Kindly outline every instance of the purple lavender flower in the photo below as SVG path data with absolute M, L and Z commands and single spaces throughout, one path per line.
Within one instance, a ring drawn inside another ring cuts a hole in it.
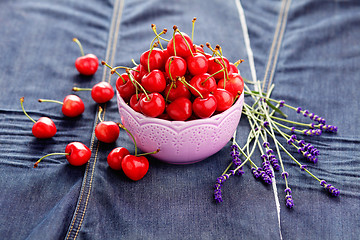
M 339 189 L 336 188 L 330 184 L 327 184 L 325 180 L 321 180 L 320 183 L 320 185 L 324 187 L 331 195 L 337 197 L 335 196 L 339 196 L 340 192 Z
M 265 148 L 269 147 L 269 142 L 264 142 L 263 145 L 264 149 Z
M 292 195 L 288 194 L 287 194 L 285 198 L 286 202 L 286 206 L 291 209 L 294 205 L 293 198 L 292 200 Z
M 270 154 L 268 157 L 271 165 L 273 166 L 274 170 L 278 171 L 280 170 L 280 166 L 277 159 L 275 155 Z
M 231 150 L 230 154 L 232 157 L 232 161 L 235 166 L 240 166 L 242 163 L 240 156 L 240 153 L 238 148 L 236 144 L 235 144 L 231 146 Z M 237 175 L 241 175 L 244 174 L 243 167 L 240 167 L 236 172 Z M 235 171 L 234 172 L 235 174 Z
M 284 173 L 283 171 L 281 175 L 283 179 L 288 178 L 289 175 L 288 172 L 284 171 Z
M 295 142 L 295 141 L 297 138 L 295 134 L 291 135 L 289 139 L 287 141 L 288 144 L 290 145 Z
M 323 131 L 336 133 L 338 129 L 336 126 L 332 125 L 326 125 L 328 124 L 324 125 L 326 124 L 320 124 L 319 128 L 321 129 L 319 130 L 323 130 Z
M 268 121 L 264 121 L 263 124 L 264 127 L 268 127 L 269 126 L 269 122 Z
M 230 176 L 230 174 L 224 174 L 217 178 L 216 183 L 214 186 L 215 190 L 214 191 L 214 197 L 215 201 L 219 203 L 223 201 L 222 196 L 221 188 L 223 184 Z
M 283 101 L 282 99 L 279 103 L 279 107 L 283 107 L 285 103 L 284 99 Z
M 271 178 L 273 178 L 274 177 L 273 172 L 270 167 L 270 161 L 266 160 L 267 161 L 262 162 L 262 167 L 265 173 Z
M 259 170 L 254 167 L 251 168 L 252 173 L 257 180 L 260 176 L 260 172 L 258 171 Z

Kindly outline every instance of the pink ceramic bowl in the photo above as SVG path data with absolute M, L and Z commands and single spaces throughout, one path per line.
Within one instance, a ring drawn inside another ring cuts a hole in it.
M 173 164 L 188 164 L 200 161 L 214 154 L 223 148 L 232 137 L 239 123 L 244 102 L 244 95 L 243 93 L 233 106 L 220 114 L 218 114 L 206 119 L 200 119 L 188 121 L 171 121 L 155 118 L 146 117 L 142 114 L 135 111 L 125 103 L 117 92 L 117 101 L 122 124 L 132 133 L 139 149 L 145 152 L 151 152 L 160 149 L 158 153 L 151 155 L 154 157 L 165 162 Z

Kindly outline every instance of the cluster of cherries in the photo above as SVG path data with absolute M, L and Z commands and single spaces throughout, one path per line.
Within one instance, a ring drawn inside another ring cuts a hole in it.
M 135 155 L 130 154 L 126 148 L 118 147 L 112 150 L 109 154 L 107 158 L 108 165 L 115 170 L 123 170 L 126 176 L 135 181 L 139 180 L 144 177 L 147 172 L 150 164 L 144 155 L 157 153 L 159 150 L 149 153 L 137 154 L 136 143 L 135 144 Z M 84 144 L 80 142 L 70 142 L 65 148 L 65 152 L 61 153 L 51 153 L 46 155 L 41 158 L 34 164 L 34 169 L 46 157 L 54 155 L 65 155 L 69 163 L 74 166 L 81 166 L 88 162 L 91 157 L 91 150 Z M 102 108 L 99 106 L 99 113 L 98 117 L 100 121 L 95 128 L 95 135 L 99 141 L 106 143 L 112 143 L 116 141 L 122 128 L 128 131 L 123 125 L 110 121 L 105 121 L 101 118 Z M 42 139 L 51 138 L 56 135 L 57 129 L 55 124 L 49 117 L 41 117 L 36 121 L 28 115 L 23 106 L 24 101 L 24 97 L 20 97 L 20 101 L 23 112 L 28 118 L 34 122 L 32 132 L 35 137 Z M 74 94 L 70 94 L 64 98 L 63 102 L 57 100 L 39 99 L 38 102 L 50 102 L 57 103 L 62 105 L 62 113 L 67 117 L 73 118 L 82 114 L 86 108 L 81 98 Z M 107 82 L 101 82 L 96 84 L 91 88 L 78 88 L 74 87 L 72 91 L 77 91 L 90 90 L 92 99 L 98 104 L 102 104 L 111 100 L 114 95 L 114 88 Z M 92 75 L 96 73 L 99 63 L 98 58 L 93 54 L 84 55 L 83 49 L 78 39 L 72 39 L 79 45 L 82 56 L 76 59 L 75 66 L 81 75 Z
M 244 85 L 243 80 L 236 66 L 243 61 L 240 60 L 232 64 L 227 58 L 223 56 L 221 48 L 218 44 L 214 49 L 208 42 L 206 45 L 210 50 L 211 54 L 204 52 L 204 45 L 196 45 L 188 35 L 180 31 L 177 26 L 173 27 L 174 31 L 171 40 L 164 39 L 161 35 L 167 33 L 166 29 L 159 33 L 157 33 L 155 24 L 151 26 L 156 36 L 150 44 L 150 49 L 142 53 L 140 57 L 140 63 L 133 68 L 119 67 L 112 68 L 112 67 L 103 62 L 101 63 L 112 69 L 111 73 L 117 73 L 119 76 L 116 82 L 116 89 L 125 102 L 129 104 L 132 109 L 149 117 L 156 117 L 168 120 L 181 121 L 210 117 L 215 114 L 220 113 L 231 107 L 243 91 Z M 125 73 L 119 74 L 116 70 L 120 68 L 126 69 Z M 166 48 L 163 47 L 160 40 L 168 42 Z

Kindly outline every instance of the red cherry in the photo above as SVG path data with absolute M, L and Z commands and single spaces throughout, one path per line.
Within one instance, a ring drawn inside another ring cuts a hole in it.
M 134 181 L 137 181 L 141 179 L 145 176 L 148 171 L 149 167 L 149 163 L 146 157 L 144 156 L 143 156 L 126 155 L 123 159 L 121 165 L 122 168 L 126 176 Z
M 188 119 L 192 114 L 192 104 L 190 100 L 187 98 L 181 97 L 176 99 L 167 106 L 166 111 L 170 117 L 172 119 L 176 121 L 184 121 Z
M 88 162 L 91 156 L 91 151 L 87 146 L 80 142 L 72 142 L 67 145 L 65 149 L 65 153 L 67 153 L 66 157 L 69 163 L 74 166 L 79 166 L 83 165 Z
M 155 69 L 143 76 L 142 81 L 141 79 L 141 84 L 144 88 L 146 90 L 150 92 L 163 92 L 166 86 L 166 81 L 163 72 L 159 70 Z
M 149 72 L 155 69 L 157 69 L 161 70 L 164 66 L 164 64 L 167 58 L 167 54 L 162 51 L 162 50 L 158 48 L 155 48 L 148 50 L 141 54 L 140 60 L 140 64 L 144 66 L 145 69 Z M 149 59 L 149 55 L 150 53 L 150 57 Z
M 217 101 L 217 106 L 216 111 L 221 112 L 226 110 L 231 107 L 234 101 L 234 96 L 228 91 L 222 88 L 219 88 L 215 90 L 213 94 L 215 97 Z
M 116 88 L 119 94 L 124 100 L 126 102 L 128 102 L 132 95 L 135 94 L 136 90 L 135 86 L 134 85 L 131 81 L 128 75 L 124 73 L 125 74 L 121 74 L 121 77 L 118 78 L 116 82 Z
M 99 61 L 97 57 L 93 54 L 90 54 L 84 55 L 83 49 L 79 40 L 75 38 L 72 40 L 75 42 L 79 45 L 81 52 L 82 56 L 77 58 L 75 62 L 75 66 L 79 73 L 89 76 L 95 74 L 97 70 L 99 65 Z
M 187 64 L 184 58 L 177 56 L 170 56 L 166 62 L 165 66 L 165 70 L 167 74 L 170 78 L 175 79 L 178 77 L 181 77 L 185 75 L 187 68 Z
M 91 156 L 91 151 L 87 146 L 80 142 L 71 142 L 66 146 L 65 151 L 66 152 L 60 153 L 51 153 L 46 155 L 42 157 L 34 164 L 34 168 L 36 168 L 41 161 L 43 159 L 49 156 L 56 155 L 66 155 L 66 158 L 71 165 L 75 166 L 79 166 L 83 165 L 88 162 Z
M 194 47 L 193 49 L 193 44 L 190 37 L 185 33 L 181 33 L 184 37 L 185 38 L 182 37 L 179 32 L 176 32 L 175 36 L 175 45 L 176 55 L 174 49 L 174 44 L 173 42 L 174 38 L 171 38 L 167 46 L 167 50 L 170 56 L 178 56 L 186 58 L 186 57 L 191 55 L 191 52 L 195 52 Z M 186 41 L 185 42 L 184 38 L 186 39 Z M 187 41 L 187 45 L 186 43 Z M 190 50 L 189 48 L 190 46 Z
M 240 74 L 236 73 L 232 73 L 228 75 L 228 80 L 224 81 L 224 79 L 221 79 L 218 83 L 218 88 L 224 88 L 224 84 L 225 85 L 225 89 L 229 91 L 234 97 L 238 95 L 236 94 L 240 94 L 243 92 L 244 86 L 244 82 Z
M 83 101 L 77 96 L 72 94 L 67 96 L 66 96 L 63 101 L 63 102 L 55 100 L 41 99 L 37 100 L 40 102 L 51 102 L 55 103 L 62 104 L 62 112 L 65 116 L 70 117 L 75 117 L 80 115 L 84 112 L 85 108 Z
M 197 89 L 202 95 L 205 94 L 212 92 L 217 88 L 216 80 L 207 73 L 203 73 L 195 76 L 189 81 L 190 85 Z M 194 89 L 190 88 L 191 93 L 195 96 L 199 96 L 198 91 L 197 93 Z
M 65 116 L 70 117 L 75 117 L 80 115 L 84 112 L 85 108 L 83 101 L 77 96 L 72 94 L 67 96 L 66 96 L 63 101 L 62 112 Z
M 100 121 L 95 128 L 95 135 L 98 139 L 99 141 L 107 143 L 112 143 L 116 141 L 119 135 L 120 130 L 119 129 L 118 125 L 115 122 L 111 121 Z
M 203 98 L 198 97 L 194 100 L 193 105 L 193 111 L 196 116 L 200 118 L 207 118 L 211 116 L 215 111 L 217 107 L 217 101 L 215 97 L 211 94 L 207 94 L 203 95 Z
M 54 123 L 50 118 L 46 117 L 40 117 L 34 124 L 32 128 L 32 132 L 35 137 L 37 138 L 44 139 L 53 137 L 56 134 L 57 130 L 57 129 Z
M 204 73 L 206 73 L 208 69 L 208 60 L 204 55 L 200 53 L 197 53 L 192 56 L 187 57 L 186 62 L 187 60 L 187 66 L 189 71 L 192 75 L 196 75 Z
M 222 57 L 216 56 L 217 57 L 212 57 L 208 59 L 208 73 L 211 75 L 223 69 L 225 69 L 224 66 L 226 67 L 227 71 L 229 71 L 229 62 L 226 57 Z M 214 75 L 215 80 L 216 79 L 220 79 L 224 78 L 224 72 L 220 72 Z
M 239 71 L 237 67 L 234 63 L 229 63 L 229 74 L 234 73 L 239 74 Z
M 122 147 L 117 147 L 110 152 L 107 157 L 107 162 L 110 168 L 111 168 L 115 170 L 121 170 L 121 167 L 122 161 L 125 156 L 130 154 L 128 150 L 126 148 Z
M 194 47 L 196 53 L 200 52 L 204 53 L 204 50 L 202 46 L 196 45 Z
M 114 95 L 114 91 L 112 86 L 107 82 L 101 82 L 96 84 L 92 87 L 91 94 L 91 95 L 94 101 L 101 104 L 102 103 L 109 102 L 107 101 L 111 100 Z
M 141 112 L 145 115 L 149 117 L 156 117 L 163 113 L 165 109 L 165 101 L 162 95 L 158 93 L 152 93 L 147 95 L 149 96 L 147 97 L 143 97 L 140 101 L 140 106 Z
M 164 94 L 162 94 L 166 97 L 167 95 L 167 100 L 171 102 L 178 98 L 183 97 L 190 99 L 191 95 L 191 94 L 187 86 L 182 83 L 182 82 L 178 80 L 177 79 L 171 88 L 171 83 L 167 85 L 164 91 Z
M 134 78 L 134 79 L 140 83 L 141 83 L 141 80 L 144 75 L 148 73 L 148 72 L 144 66 L 140 64 L 136 66 L 135 70 L 136 70 L 138 71 L 131 70 L 130 72 Z M 129 75 L 126 74 L 122 74 L 127 76 Z
M 138 93 L 138 97 L 136 94 L 132 95 L 132 97 L 130 99 L 129 104 L 131 108 L 137 112 L 141 112 L 140 107 L 140 103 L 139 105 L 140 99 L 141 99 L 146 96 L 145 95 L 144 93 L 140 93 L 139 95 Z

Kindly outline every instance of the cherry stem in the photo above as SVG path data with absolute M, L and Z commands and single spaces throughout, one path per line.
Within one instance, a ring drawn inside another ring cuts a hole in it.
M 74 92 L 79 91 L 92 91 L 92 88 L 82 88 L 74 87 L 73 86 L 72 91 L 76 91 Z
M 35 123 L 36 123 L 36 121 L 28 115 L 24 108 L 23 104 L 24 100 L 24 97 L 21 97 L 20 99 L 20 103 L 23 111 L 26 116 Z
M 128 75 L 130 80 L 134 85 L 136 88 L 137 90 L 137 85 L 139 86 L 144 93 L 148 101 L 149 99 L 150 101 L 150 98 L 147 93 L 146 91 L 140 83 L 134 79 L 134 78 L 128 69 L 126 71 Z
M 159 36 L 164 33 L 162 31 L 159 35 L 156 30 L 156 25 L 154 24 L 152 24 L 151 27 L 156 36 L 156 40 L 157 39 L 161 49 L 164 50 L 164 49 L 160 41 L 160 37 Z
M 240 59 L 239 60 L 234 63 L 234 64 L 236 67 L 241 63 L 245 61 L 246 60 Z
M 173 27 L 174 30 L 173 35 L 173 44 L 174 54 L 176 57 L 176 51 L 175 38 L 175 34 L 177 30 L 177 26 L 175 24 Z
M 205 79 L 202 83 L 203 84 L 207 81 L 212 77 L 219 73 L 224 71 L 224 69 L 222 69 L 214 73 Z
M 84 56 L 84 53 L 83 48 L 80 42 L 77 38 L 73 38 L 73 40 L 76 44 L 77 42 L 78 47 L 79 46 L 82 56 Z
M 179 78 L 179 81 L 188 86 L 198 93 L 201 99 L 203 99 L 203 97 L 201 93 L 194 87 L 186 81 L 184 77 L 183 78 Z
M 176 31 L 179 33 L 185 42 L 185 43 L 189 49 L 190 52 L 192 56 L 194 56 L 190 46 L 188 42 L 180 31 L 177 29 Z
M 63 105 L 63 102 L 55 100 L 45 99 L 38 99 L 38 102 L 48 102 L 55 103 Z
M 196 17 L 194 17 L 192 21 L 192 32 L 191 39 L 193 42 L 194 30 L 196 19 Z
M 144 153 L 136 155 L 137 156 L 144 156 L 152 154 L 155 154 L 159 152 L 161 150 L 159 149 L 156 150 L 152 152 Z
M 38 160 L 37 161 L 36 163 L 35 161 L 34 168 L 36 168 L 41 161 L 42 160 L 47 157 L 49 156 L 58 155 L 70 155 L 70 153 L 51 153 L 49 154 L 48 154 L 42 157 Z
M 136 63 L 134 59 L 131 59 L 132 63 L 136 66 L 140 65 Z
M 168 102 L 168 97 L 170 92 L 174 85 L 174 81 L 172 80 L 171 79 L 171 83 L 168 91 L 166 95 L 165 102 Z
M 108 64 L 104 61 L 101 61 L 101 64 L 106 66 L 110 69 L 112 70 L 113 68 Z M 126 83 L 125 79 L 120 75 L 122 74 L 119 74 L 115 69 L 115 72 L 118 76 L 122 79 L 123 83 Z M 115 73 L 113 72 L 111 71 L 111 74 Z
M 168 66 L 169 70 L 168 68 L 169 76 L 171 81 L 174 81 L 171 74 L 171 65 L 174 59 L 175 58 L 171 57 L 169 63 L 169 68 Z
M 135 151 L 135 156 L 137 156 L 137 145 L 135 139 L 135 138 L 131 132 L 122 124 L 121 123 L 117 123 L 119 127 L 125 130 L 132 138 L 134 143 Z
M 98 118 L 100 121 L 101 122 L 103 122 L 104 119 L 101 118 L 101 113 L 103 112 L 103 108 L 100 106 L 99 105 Z

